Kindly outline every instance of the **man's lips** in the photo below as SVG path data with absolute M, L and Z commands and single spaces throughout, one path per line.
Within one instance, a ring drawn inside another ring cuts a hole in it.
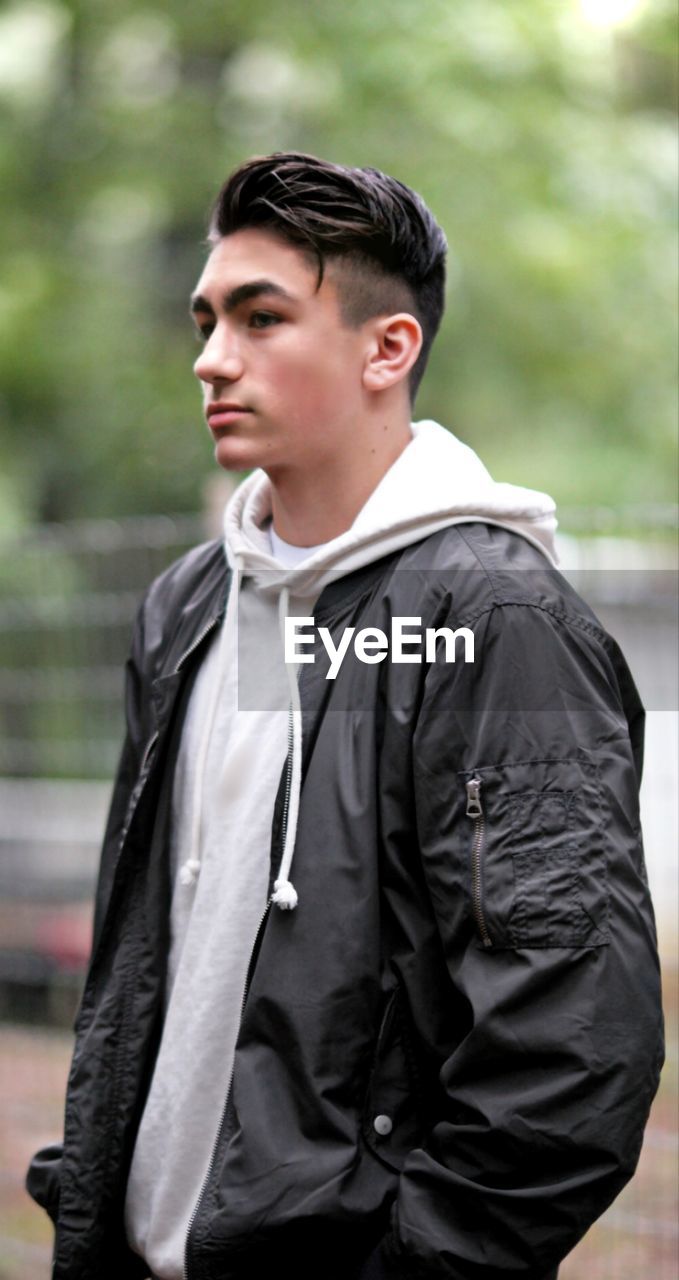
M 252 411 L 238 404 L 225 402 L 214 402 L 206 405 L 205 414 L 208 424 L 212 429 L 228 425 L 237 420 L 239 417 Z

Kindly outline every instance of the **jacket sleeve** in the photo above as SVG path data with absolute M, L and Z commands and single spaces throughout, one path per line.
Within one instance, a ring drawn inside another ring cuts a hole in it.
M 142 660 L 144 641 L 143 602 L 136 617 L 130 653 L 125 667 L 125 703 L 126 731 L 112 794 L 100 861 L 95 903 L 93 952 L 97 944 L 110 892 L 115 863 L 124 820 L 132 790 L 139 775 L 146 737 L 142 713 L 144 682 Z M 38 1151 L 31 1160 L 26 1179 L 26 1188 L 34 1200 L 56 1221 L 58 1212 L 61 1162 L 63 1149 L 63 1143 L 52 1143 Z
M 424 1144 L 406 1156 L 389 1233 L 371 1264 L 390 1276 L 450 1280 L 543 1280 L 569 1252 L 633 1174 L 662 1059 L 662 1025 L 655 932 L 644 867 L 638 812 L 638 763 L 628 729 L 644 719 L 638 697 L 615 644 L 586 619 L 570 620 L 537 606 L 495 605 L 475 624 L 475 662 L 431 664 L 413 742 L 414 791 L 419 848 L 445 960 L 442 979 L 458 1024 L 439 1072 L 440 1104 Z M 637 699 L 626 716 L 620 688 Z

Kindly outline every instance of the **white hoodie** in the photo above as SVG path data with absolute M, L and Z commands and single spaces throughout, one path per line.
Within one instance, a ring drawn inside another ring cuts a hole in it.
M 186 1235 L 207 1171 L 230 1083 L 246 973 L 255 937 L 266 906 L 273 807 L 278 784 L 292 738 L 291 790 L 285 843 L 273 900 L 282 909 L 296 906 L 291 874 L 301 781 L 301 717 L 295 667 L 284 665 L 280 632 L 284 615 L 311 615 L 317 597 L 330 582 L 452 524 L 481 520 L 519 532 L 553 561 L 555 521 L 553 500 L 538 492 L 494 482 L 474 452 L 433 421 L 413 424 L 413 439 L 380 482 L 346 533 L 311 551 L 292 569 L 273 556 L 270 534 L 271 486 L 264 472 L 256 471 L 238 488 L 225 512 L 225 541 L 232 577 L 225 622 L 202 663 L 190 700 L 174 779 L 170 857 L 174 879 L 165 1025 L 134 1153 L 126 1198 L 126 1225 L 129 1242 L 161 1280 L 182 1280 Z

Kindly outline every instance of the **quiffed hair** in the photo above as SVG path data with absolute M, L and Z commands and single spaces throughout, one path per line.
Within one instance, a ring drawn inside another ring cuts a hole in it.
M 444 309 L 446 238 L 421 197 L 404 184 L 374 168 L 348 168 L 306 154 L 294 152 L 251 158 L 231 174 L 218 194 L 209 220 L 208 240 L 210 244 L 246 227 L 266 228 L 302 250 L 316 264 L 320 288 L 327 263 L 337 264 L 336 281 L 342 318 L 349 326 L 359 326 L 372 316 L 402 310 L 413 313 L 422 327 L 423 345 L 410 375 L 410 396 L 414 400 Z

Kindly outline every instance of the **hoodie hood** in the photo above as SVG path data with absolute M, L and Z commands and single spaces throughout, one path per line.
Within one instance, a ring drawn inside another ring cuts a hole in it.
M 505 527 L 523 536 L 540 550 L 552 564 L 556 563 L 554 536 L 556 529 L 555 504 L 547 494 L 509 484 L 495 482 L 475 452 L 436 422 L 427 420 L 412 424 L 413 438 L 381 480 L 347 531 L 322 546 L 293 569 L 283 568 L 272 554 L 268 532 L 263 526 L 271 515 L 271 484 L 264 471 L 256 470 L 239 487 L 225 509 L 226 554 L 231 567 L 251 576 L 260 590 L 277 594 L 287 586 L 299 597 L 317 596 L 329 582 L 455 523 L 483 521 Z
M 475 452 L 434 421 L 423 421 L 412 425 L 412 439 L 384 476 L 347 531 L 314 550 L 293 568 L 283 567 L 273 554 L 266 523 L 272 513 L 271 484 L 264 471 L 257 470 L 239 486 L 225 510 L 225 550 L 234 575 L 228 603 L 227 622 L 235 613 L 242 576 L 251 578 L 257 591 L 276 602 L 281 633 L 292 594 L 297 602 L 315 600 L 330 582 L 451 525 L 482 520 L 517 532 L 538 548 L 551 563 L 555 563 L 554 536 L 556 528 L 555 505 L 546 494 L 508 484 L 495 483 Z M 282 910 L 295 909 L 298 895 L 290 879 L 301 791 L 302 719 L 296 665 L 288 664 L 286 670 L 290 699 L 287 798 L 284 844 L 272 900 Z

